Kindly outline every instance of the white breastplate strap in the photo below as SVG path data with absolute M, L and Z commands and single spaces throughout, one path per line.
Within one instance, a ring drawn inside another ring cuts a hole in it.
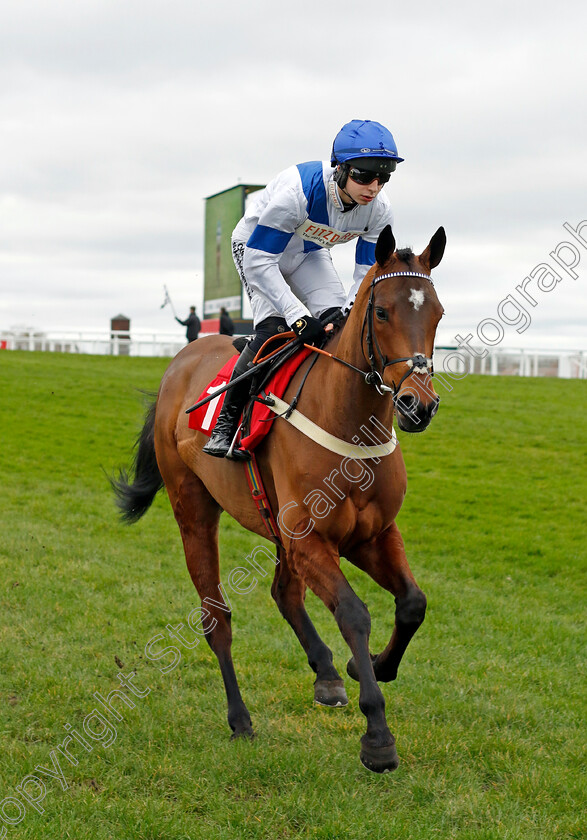
M 273 405 L 268 406 L 271 410 L 284 419 L 312 440 L 327 449 L 342 456 L 357 459 L 366 459 L 383 457 L 392 453 L 396 447 L 397 441 L 395 431 L 392 427 L 391 438 L 386 444 L 368 446 L 361 444 L 351 444 L 330 434 L 298 411 L 294 409 L 287 418 L 283 415 L 289 411 L 290 405 L 269 392 L 268 397 L 273 401 Z

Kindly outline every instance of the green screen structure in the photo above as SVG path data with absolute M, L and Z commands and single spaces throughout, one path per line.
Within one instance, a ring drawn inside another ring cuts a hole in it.
M 231 235 L 234 228 L 244 213 L 247 195 L 264 187 L 257 185 L 238 185 L 207 198 L 205 208 L 204 277 L 204 318 L 214 318 L 219 316 L 220 309 L 223 305 L 232 317 L 242 318 L 242 286 L 232 258 L 231 245 Z

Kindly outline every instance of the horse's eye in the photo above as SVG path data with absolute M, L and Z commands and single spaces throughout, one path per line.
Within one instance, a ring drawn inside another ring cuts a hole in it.
M 375 313 L 378 320 L 383 321 L 387 321 L 388 319 L 387 311 L 384 308 L 380 307 L 375 307 Z

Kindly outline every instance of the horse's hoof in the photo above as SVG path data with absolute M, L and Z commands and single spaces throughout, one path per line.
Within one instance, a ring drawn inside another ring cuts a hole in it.
M 331 680 L 316 680 L 314 684 L 314 699 L 317 704 L 330 707 L 343 707 L 348 705 L 348 698 L 344 686 L 343 681 L 339 679 Z
M 362 745 L 360 756 L 360 761 L 365 768 L 376 773 L 382 773 L 391 772 L 397 768 L 399 764 L 399 760 L 394 741 L 391 745 L 376 747 Z
M 346 667 L 347 673 L 354 681 L 359 681 L 359 675 L 354 656 L 348 662 Z M 370 654 L 373 663 L 377 657 L 373 654 Z
M 253 740 L 257 736 L 251 725 L 247 728 L 243 728 L 235 731 L 231 734 L 230 739 L 231 741 L 239 739 Z
M 374 668 L 376 680 L 379 682 L 386 683 L 394 681 L 397 679 L 397 667 L 395 667 L 391 670 L 380 670 L 376 667 Z

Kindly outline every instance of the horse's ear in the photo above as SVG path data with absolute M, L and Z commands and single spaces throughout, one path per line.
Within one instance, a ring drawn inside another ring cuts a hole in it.
M 441 226 L 432 237 L 429 244 L 419 258 L 420 262 L 426 266 L 429 271 L 436 267 L 442 259 L 446 244 L 446 236 L 444 228 Z
M 375 259 L 382 268 L 394 252 L 396 243 L 392 231 L 391 226 L 387 225 L 381 232 L 378 238 L 375 251 Z

